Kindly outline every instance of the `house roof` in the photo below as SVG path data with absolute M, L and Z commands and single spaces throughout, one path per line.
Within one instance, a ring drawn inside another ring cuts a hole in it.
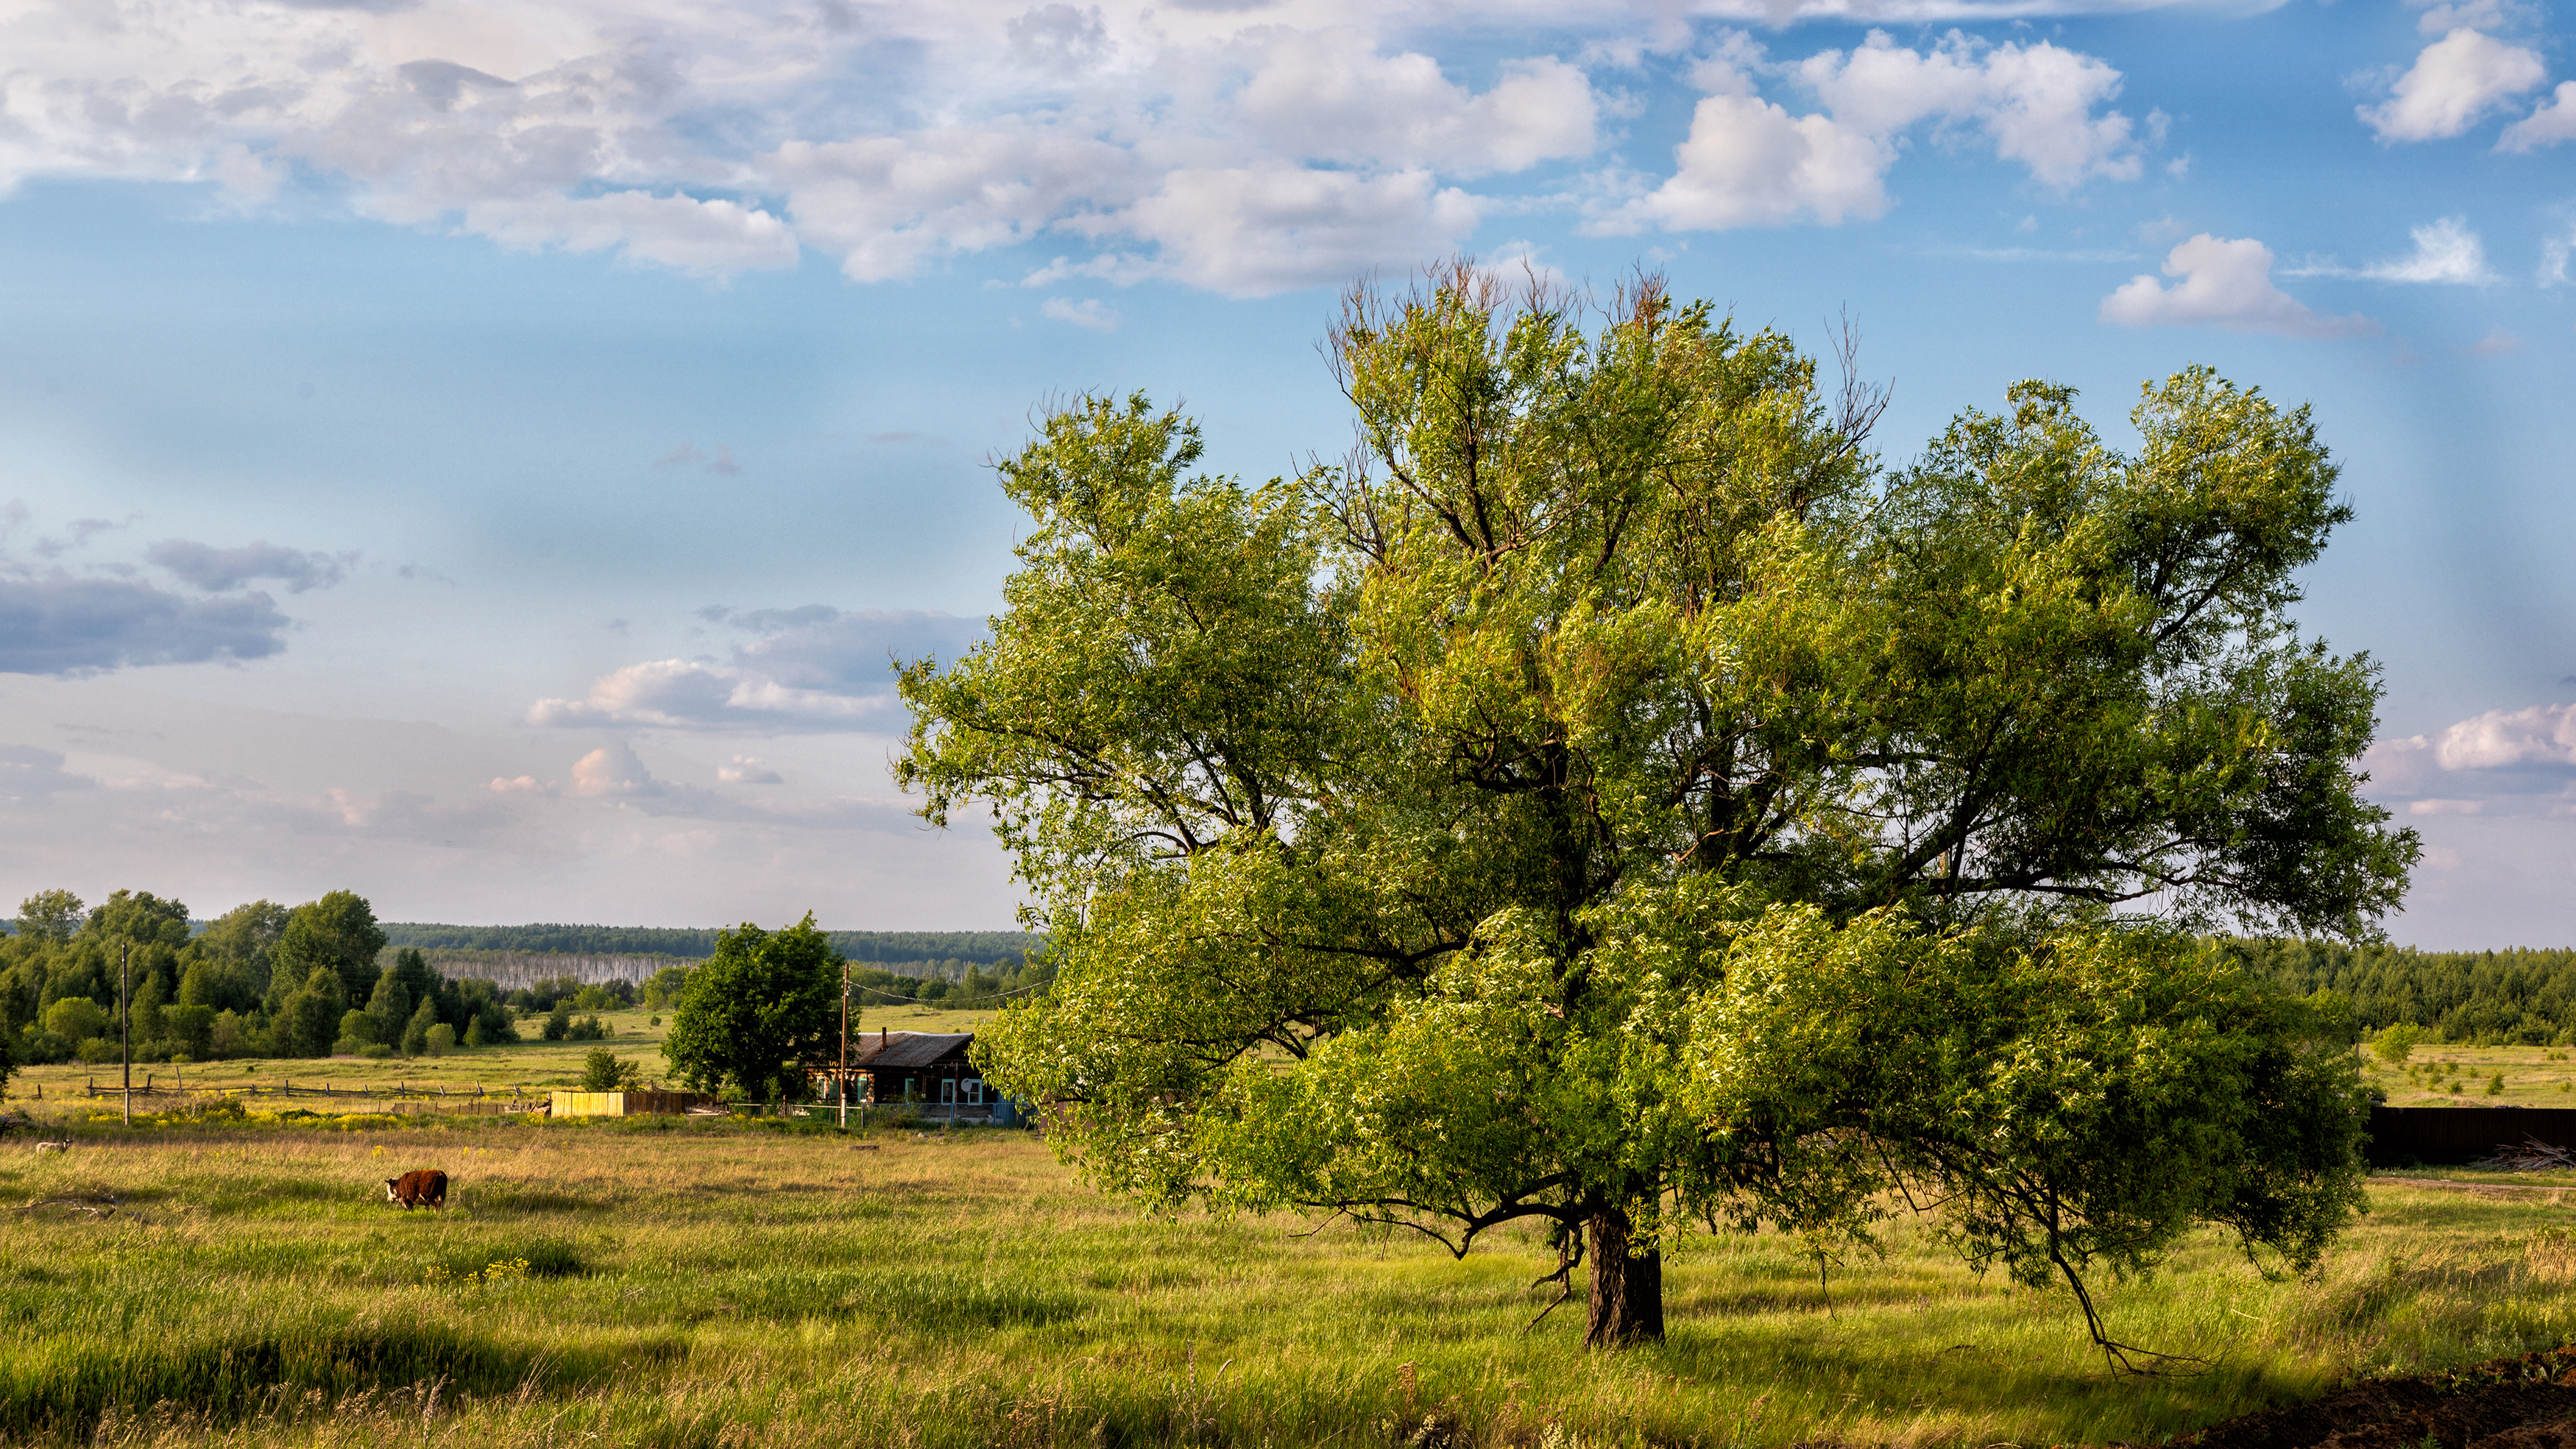
M 877 1069 L 927 1066 L 961 1053 L 973 1039 L 973 1033 L 942 1034 L 936 1033 L 903 1032 L 880 1035 L 885 1045 L 868 1044 L 865 1050 L 853 1055 L 852 1068 Z M 865 1037 L 853 1039 L 854 1047 L 859 1046 Z

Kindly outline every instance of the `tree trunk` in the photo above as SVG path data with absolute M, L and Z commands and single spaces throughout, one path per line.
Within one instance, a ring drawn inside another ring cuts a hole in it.
M 1630 1241 L 1632 1225 L 1624 1210 L 1606 1207 L 1586 1224 L 1591 1272 L 1590 1298 L 1585 1346 L 1589 1348 L 1613 1348 L 1640 1342 L 1660 1342 L 1665 1337 L 1660 1252 L 1653 1248 L 1632 1255 Z

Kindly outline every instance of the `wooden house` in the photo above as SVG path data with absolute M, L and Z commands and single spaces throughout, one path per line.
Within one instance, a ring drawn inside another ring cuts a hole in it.
M 850 1064 L 852 1101 L 879 1106 L 913 1105 L 929 1120 L 1012 1121 L 1011 1107 L 989 1089 L 967 1057 L 974 1033 L 879 1032 L 852 1037 Z

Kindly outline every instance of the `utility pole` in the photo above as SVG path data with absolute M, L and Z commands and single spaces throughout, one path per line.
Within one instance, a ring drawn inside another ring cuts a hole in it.
M 849 966 L 846 957 L 843 962 L 840 1022 L 840 1067 L 836 1090 L 839 1118 L 839 1130 L 846 1131 L 849 1082 L 848 1067 L 849 1023 Z
M 124 1126 L 131 1127 L 131 1045 L 130 1041 L 131 1003 L 130 961 L 131 939 L 121 942 L 120 957 L 121 982 L 120 997 L 120 1045 L 122 1062 Z

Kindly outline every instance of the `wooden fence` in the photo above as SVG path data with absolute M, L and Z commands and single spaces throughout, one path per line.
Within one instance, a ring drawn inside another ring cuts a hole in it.
M 158 1073 L 147 1073 L 143 1082 L 130 1090 L 137 1103 L 173 1104 L 207 1098 L 226 1098 L 288 1105 L 301 1098 L 324 1110 L 380 1111 L 399 1114 L 506 1115 L 541 1110 L 549 1104 L 544 1090 L 532 1094 L 516 1084 L 503 1091 L 480 1084 L 454 1088 L 433 1084 L 397 1083 L 391 1086 L 339 1087 L 327 1080 L 318 1083 L 283 1080 L 277 1083 L 194 1088 L 183 1086 L 184 1078 L 167 1085 L 157 1082 Z M 128 1090 L 120 1085 L 99 1085 L 93 1077 L 83 1084 L 83 1097 L 122 1101 Z
M 2371 1110 L 2369 1159 L 2376 1166 L 2459 1164 L 2493 1157 L 2502 1150 L 2532 1141 L 2576 1150 L 2576 1109 L 2497 1107 L 2393 1107 L 2374 1105 Z

